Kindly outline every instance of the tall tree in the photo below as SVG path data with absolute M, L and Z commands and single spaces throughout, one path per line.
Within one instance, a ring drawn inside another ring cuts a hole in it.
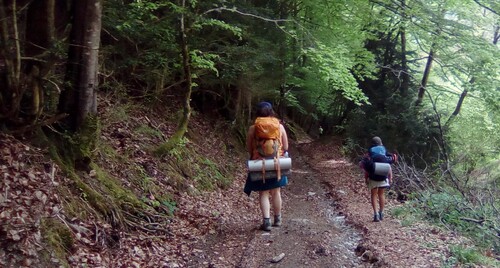
M 188 31 L 189 25 L 187 25 L 186 12 L 182 12 L 180 20 L 180 43 L 182 58 L 183 75 L 183 79 L 185 82 L 185 96 L 183 102 L 183 115 L 179 124 L 179 126 L 175 136 L 182 137 L 187 131 L 187 127 L 190 119 L 191 111 L 191 97 L 193 84 L 192 81 L 191 65 L 190 52 L 188 46 Z M 182 9 L 186 9 L 186 0 L 182 0 L 181 5 Z
M 94 116 L 97 112 L 97 104 L 98 72 L 99 67 L 98 62 L 101 28 L 102 4 L 102 0 L 83 0 L 73 2 L 72 11 L 72 25 L 70 39 L 66 77 L 66 86 L 60 97 L 59 108 L 60 112 L 68 114 L 67 126 L 69 130 L 76 131 L 81 129 L 89 117 Z

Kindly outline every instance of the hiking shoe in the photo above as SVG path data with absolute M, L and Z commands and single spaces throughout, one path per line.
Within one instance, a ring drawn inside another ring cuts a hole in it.
M 379 219 L 382 220 L 383 220 L 384 216 L 384 214 L 381 210 L 379 213 Z
M 379 222 L 380 220 L 378 212 L 377 214 L 374 214 L 373 222 L 374 221 L 375 222 Z
M 274 219 L 273 226 L 278 227 L 282 225 L 282 223 L 281 216 L 279 215 L 275 216 Z
M 269 218 L 265 218 L 263 221 L 263 223 L 260 228 L 261 230 L 266 231 L 271 231 L 271 223 Z

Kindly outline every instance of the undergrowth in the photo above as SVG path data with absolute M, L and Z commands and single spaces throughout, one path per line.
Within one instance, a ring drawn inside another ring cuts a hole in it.
M 184 181 L 184 185 L 192 183 L 197 190 L 204 191 L 211 191 L 217 188 L 226 188 L 231 184 L 236 169 L 230 165 L 226 165 L 215 162 L 195 149 L 197 148 L 190 142 L 184 138 L 182 143 L 177 144 L 177 145 L 169 150 L 164 158 L 167 160 L 171 169 L 170 173 L 181 174 Z
M 127 229 L 136 229 L 146 232 L 161 233 L 169 223 L 168 217 L 173 216 L 177 206 L 176 198 L 180 193 L 196 194 L 203 191 L 209 191 L 230 186 L 239 167 L 235 166 L 232 161 L 224 162 L 230 156 L 240 158 L 234 151 L 235 145 L 226 141 L 220 144 L 220 148 L 205 147 L 205 133 L 197 133 L 190 131 L 189 137 L 172 137 L 158 147 L 158 141 L 165 141 L 166 134 L 142 121 L 133 119 L 137 117 L 132 104 L 116 104 L 103 122 L 95 122 L 92 129 L 93 133 L 78 134 L 60 133 L 51 129 L 41 132 L 39 143 L 48 148 L 52 159 L 59 165 L 65 178 L 57 188 L 66 217 L 109 223 L 114 230 Z M 66 266 L 66 258 L 74 246 L 72 238 L 75 234 L 57 219 L 47 219 L 42 224 L 42 231 L 47 247 L 48 258 L 56 257 Z M 106 139 L 100 139 L 102 130 L 106 131 Z M 227 126 L 222 123 L 216 126 L 227 130 Z
M 490 258 L 487 258 L 482 254 L 480 249 L 473 247 L 468 247 L 457 245 L 453 245 L 449 247 L 451 256 L 443 263 L 444 267 L 455 267 L 459 266 L 466 267 L 473 267 L 479 264 L 484 265 L 491 267 L 500 267 L 500 263 Z
M 462 245 L 450 246 L 449 249 L 451 256 L 444 264 L 449 267 L 453 267 L 457 265 L 486 265 L 494 267 L 500 267 L 500 261 L 486 256 L 498 255 L 500 251 L 500 237 L 496 226 L 494 220 L 498 215 L 491 214 L 495 211 L 488 208 L 487 204 L 473 204 L 458 192 L 450 189 L 446 191 L 434 191 L 428 190 L 417 195 L 403 206 L 393 209 L 391 212 L 395 217 L 400 219 L 403 226 L 410 226 L 421 220 L 426 220 L 440 227 L 457 232 L 469 238 L 474 242 L 474 246 L 466 247 Z

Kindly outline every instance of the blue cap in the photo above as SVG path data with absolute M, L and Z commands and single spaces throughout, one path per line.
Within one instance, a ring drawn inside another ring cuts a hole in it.
M 271 108 L 272 110 L 272 104 L 268 102 L 263 101 L 265 102 L 261 102 L 256 106 L 259 108 Z

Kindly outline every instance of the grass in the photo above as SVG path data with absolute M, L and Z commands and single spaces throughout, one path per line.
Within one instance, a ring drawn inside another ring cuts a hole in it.
M 422 220 L 421 213 L 413 207 L 408 203 L 406 206 L 397 207 L 391 210 L 391 215 L 401 220 L 401 225 L 405 227 L 411 226 L 415 224 L 417 222 L 421 220 Z
M 483 265 L 489 267 L 500 267 L 500 262 L 491 258 L 486 258 L 480 251 L 480 250 L 474 247 L 467 247 L 458 245 L 454 245 L 449 247 L 450 252 L 451 256 L 444 262 L 444 267 L 475 267 L 478 265 Z
M 470 238 L 474 243 L 474 247 L 466 247 L 461 245 L 451 246 L 450 251 L 451 256 L 442 264 L 447 267 L 454 267 L 458 266 L 471 267 L 477 265 L 486 265 L 489 267 L 500 267 L 499 261 L 485 256 L 482 252 L 498 250 L 498 237 L 488 228 L 486 223 L 482 225 L 477 223 L 464 220 L 464 218 L 476 219 L 482 217 L 479 215 L 487 215 L 487 212 L 476 209 L 470 209 L 471 204 L 468 204 L 464 198 L 458 195 L 454 195 L 449 192 L 432 192 L 428 191 L 421 194 L 418 199 L 414 198 L 403 206 L 391 209 L 391 214 L 396 218 L 401 219 L 401 225 L 406 227 L 411 226 L 419 221 L 425 220 L 431 223 L 459 233 L 464 236 Z
M 143 124 L 134 129 L 135 132 L 141 134 L 151 137 L 161 138 L 162 137 L 162 133 L 158 130 L 150 127 L 150 126 Z

